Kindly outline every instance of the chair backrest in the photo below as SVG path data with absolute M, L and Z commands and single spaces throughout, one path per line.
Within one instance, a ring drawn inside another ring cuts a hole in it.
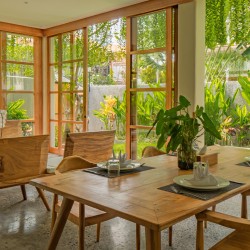
M 68 133 L 66 140 L 64 153 L 64 157 L 75 155 L 80 156 L 90 162 L 95 163 L 108 160 L 112 154 L 112 149 L 114 144 L 115 134 L 115 130 L 108 131 L 89 132 L 77 133 Z
M 57 167 L 55 171 L 56 174 L 62 173 L 73 170 L 88 168 L 96 166 L 96 165 L 92 163 L 87 161 L 81 157 L 79 156 L 73 155 L 75 156 L 69 156 L 64 158 Z
M 5 138 L 20 137 L 22 136 L 21 121 L 22 120 L 7 120 L 4 128 L 1 128 L 1 138 Z
M 46 173 L 47 160 L 48 156 L 49 144 L 49 135 L 39 135 L 35 136 L 22 137 L 10 138 L 0 138 L 0 182 L 3 181 L 10 180 L 32 176 L 35 176 Z
M 147 146 L 143 149 L 142 154 L 142 156 L 143 158 L 156 156 L 166 154 L 165 152 L 160 150 L 153 146 Z

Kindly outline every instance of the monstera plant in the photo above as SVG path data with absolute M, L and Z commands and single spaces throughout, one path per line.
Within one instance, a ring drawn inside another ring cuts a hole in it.
M 211 120 L 205 112 L 203 107 L 197 105 L 195 110 L 191 116 L 189 113 L 188 108 L 191 104 L 184 96 L 180 96 L 178 105 L 170 109 L 166 110 L 161 109 L 158 113 L 152 127 L 148 133 L 155 127 L 156 133 L 159 137 L 158 139 L 157 146 L 159 149 L 166 145 L 167 138 L 171 138 L 170 139 L 166 147 L 166 153 L 173 151 L 178 151 L 178 164 L 179 168 L 184 169 L 189 169 L 193 167 L 193 164 L 196 160 L 196 152 L 194 149 L 194 143 L 196 143 L 198 138 L 206 131 L 216 138 L 221 139 L 221 135 Z

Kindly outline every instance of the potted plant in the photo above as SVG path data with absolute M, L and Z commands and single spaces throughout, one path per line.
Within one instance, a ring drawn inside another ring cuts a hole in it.
M 178 164 L 179 168 L 184 169 L 191 169 L 193 166 L 193 164 L 196 160 L 196 152 L 194 148 L 194 144 L 196 143 L 198 138 L 206 131 L 216 138 L 221 139 L 221 135 L 219 133 L 211 120 L 204 111 L 204 108 L 197 105 L 197 106 L 192 116 L 188 113 L 188 108 L 191 104 L 184 96 L 180 96 L 178 105 L 168 110 L 161 109 L 158 113 L 152 127 L 148 133 L 148 135 L 155 126 L 156 128 L 156 134 L 159 136 L 157 144 L 157 148 L 161 148 L 165 145 L 168 138 L 171 137 L 166 147 L 166 153 L 169 153 L 171 151 L 175 152 L 177 149 L 178 157 Z
M 28 123 L 22 123 L 21 120 L 26 119 L 28 119 L 27 112 L 28 111 L 22 108 L 22 107 L 25 102 L 23 99 L 18 99 L 18 100 L 11 102 L 7 105 L 7 120 L 6 127 L 8 127 L 9 133 L 8 133 L 10 137 L 17 136 L 26 135 L 26 130 L 30 129 L 30 125 L 29 127 Z

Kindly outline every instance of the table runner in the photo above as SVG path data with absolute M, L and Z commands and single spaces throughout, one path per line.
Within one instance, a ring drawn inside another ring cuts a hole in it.
M 92 167 L 94 168 L 85 169 L 82 171 L 102 176 L 109 178 L 116 178 L 114 177 L 109 177 L 107 172 L 108 171 L 99 167 Z M 154 167 L 147 166 L 143 165 L 144 166 L 141 166 L 137 168 L 125 171 L 121 171 L 120 174 L 120 176 L 123 176 L 129 174 L 136 173 L 152 169 L 154 169 Z
M 158 188 L 158 189 L 169 192 L 176 193 L 176 192 L 170 188 L 174 187 L 181 193 L 177 193 L 178 194 L 187 196 L 198 199 L 204 200 L 208 200 L 213 198 L 221 194 L 229 191 L 244 185 L 244 183 L 239 183 L 231 181 L 230 182 L 229 186 L 226 187 L 218 190 L 210 191 L 197 191 L 190 189 L 185 188 L 178 185 L 174 183 L 169 185 Z

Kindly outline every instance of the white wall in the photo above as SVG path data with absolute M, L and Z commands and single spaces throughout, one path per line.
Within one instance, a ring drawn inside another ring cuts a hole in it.
M 205 67 L 204 63 L 205 53 L 205 0 L 198 0 L 185 4 L 179 5 L 178 18 L 179 23 L 178 36 L 179 40 L 178 45 L 178 82 L 179 94 L 186 96 L 190 100 L 194 108 L 197 104 L 202 105 L 204 104 L 204 85 Z
M 196 105 L 200 105 L 204 106 L 204 91 L 205 69 L 205 0 L 194 0 L 193 2 L 185 4 L 179 5 L 178 17 L 179 21 L 178 34 L 179 39 L 178 46 L 178 84 L 179 94 L 187 97 L 192 104 L 191 110 L 189 110 L 190 114 L 193 111 Z M 200 146 L 204 145 L 204 137 L 200 137 Z
M 205 0 L 196 0 L 195 3 L 195 57 L 195 99 L 194 101 L 195 105 L 200 105 L 204 106 L 204 101 L 205 103 L 204 96 L 205 74 L 205 15 L 206 17 L 205 10 Z

